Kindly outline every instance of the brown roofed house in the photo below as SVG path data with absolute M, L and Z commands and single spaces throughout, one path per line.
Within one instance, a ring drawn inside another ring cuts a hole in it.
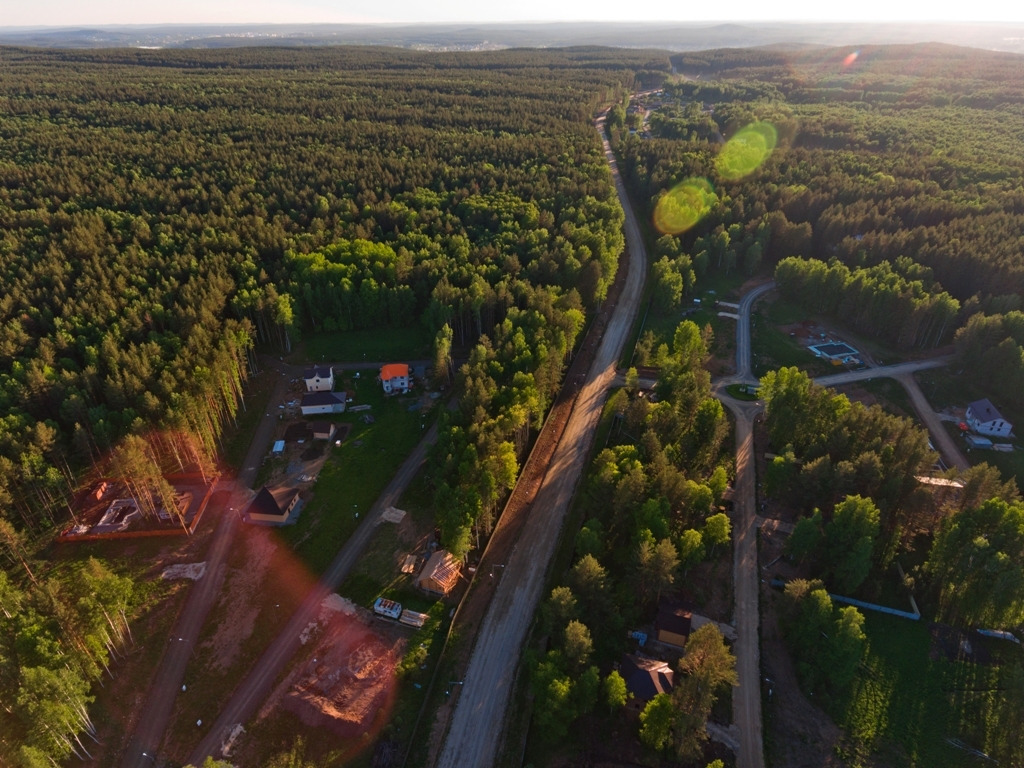
M 619 672 L 625 682 L 627 689 L 633 696 L 633 703 L 641 707 L 660 693 L 669 693 L 674 685 L 674 673 L 667 663 L 661 660 L 635 656 L 631 654 L 627 654 L 620 663 Z
M 246 519 L 255 522 L 275 524 L 281 525 L 287 522 L 291 513 L 299 501 L 299 490 L 295 488 L 279 487 L 272 489 L 264 486 L 257 494 L 246 511 Z
M 429 594 L 441 597 L 447 596 L 455 586 L 460 575 L 461 565 L 450 553 L 444 550 L 438 550 L 430 557 L 417 578 L 415 583 L 418 588 Z
M 691 612 L 683 608 L 669 605 L 661 605 L 655 622 L 656 638 L 659 642 L 683 648 L 691 631 Z

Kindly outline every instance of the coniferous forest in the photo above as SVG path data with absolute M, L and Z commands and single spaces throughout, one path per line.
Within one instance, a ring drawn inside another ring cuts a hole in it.
M 471 532 L 487 532 L 498 496 L 514 481 L 521 452 L 560 382 L 562 368 L 591 309 L 613 281 L 622 245 L 622 214 L 591 118 L 601 103 L 621 99 L 650 61 L 668 69 L 664 55 L 599 51 L 442 55 L 367 48 L 322 50 L 150 51 L 0 51 L 0 444 L 0 551 L 9 570 L 0 582 L 3 733 L 0 761 L 36 765 L 88 752 L 90 688 L 122 649 L 128 619 L 143 598 L 101 562 L 87 564 L 80 575 L 52 574 L 35 551 L 66 519 L 75 481 L 105 457 L 176 469 L 184 459 L 207 464 L 242 403 L 243 385 L 257 348 L 282 354 L 305 332 L 424 325 L 436 343 L 439 372 L 453 371 L 452 344 L 470 354 L 462 373 L 468 394 L 444 425 L 437 483 L 451 514 L 440 522 L 447 545 L 465 552 Z
M 657 235 L 654 298 L 668 311 L 709 272 L 773 272 L 784 296 L 904 352 L 954 343 L 967 372 L 1017 404 L 1024 389 L 1024 155 L 1024 65 L 1021 58 L 939 45 L 796 53 L 767 50 L 678 53 L 600 49 L 434 54 L 379 48 L 81 51 L 0 48 L 0 563 L 0 763 L 37 766 L 89 753 L 91 691 L 124 647 L 145 590 L 99 559 L 54 568 L 40 549 L 66 521 L 76 484 L 99 464 L 209 467 L 244 401 L 244 384 L 258 351 L 286 354 L 302 336 L 327 331 L 421 327 L 434 341 L 434 377 L 459 386 L 458 408 L 444 414 L 429 472 L 443 546 L 461 556 L 488 533 L 592 311 L 607 296 L 623 246 L 622 215 L 592 120 L 604 106 L 625 181 L 648 214 L 678 184 L 700 178 L 703 210 L 690 229 Z M 708 335 L 686 324 L 662 356 L 661 406 L 625 405 L 625 420 L 643 439 L 638 446 L 614 445 L 596 458 L 596 507 L 577 539 L 577 551 L 603 584 L 603 556 L 624 587 L 652 605 L 680 573 L 729 540 L 725 515 L 705 516 L 727 487 L 726 419 L 703 370 Z M 768 481 L 793 492 L 820 485 L 836 518 L 810 518 L 801 530 L 813 556 L 863 520 L 885 544 L 845 569 L 825 562 L 823 576 L 857 582 L 865 560 L 888 561 L 902 538 L 910 478 L 930 457 L 923 432 L 812 390 L 793 370 L 768 378 L 768 422 L 781 454 Z M 969 513 L 938 524 L 935 549 L 917 573 L 945 617 L 1020 624 L 1024 609 L 1017 489 L 986 477 Z M 747 125 L 770 123 L 777 148 L 746 176 L 730 176 L 715 165 L 723 143 Z M 965 546 L 983 537 L 1000 545 L 991 562 L 1004 568 L 998 603 L 987 602 L 984 574 L 963 578 Z M 574 674 L 593 689 L 598 679 L 579 657 L 577 668 L 535 664 L 537 690 L 562 690 Z M 664 102 L 644 123 L 625 107 L 629 91 L 663 86 Z M 779 417 L 791 391 L 821 407 L 800 410 L 809 423 Z M 579 712 L 568 706 L 547 725 L 561 735 Z M 860 441 L 878 455 L 857 465 L 845 446 Z M 1015 760 L 1021 745 L 992 737 L 993 752 Z M 905 462 L 884 452 L 896 433 L 906 436 Z M 594 603 L 580 617 L 615 614 L 610 605 Z M 813 452 L 819 460 L 816 474 L 798 466 Z M 583 572 L 566 579 L 582 595 Z M 645 744 L 662 742 L 652 724 Z

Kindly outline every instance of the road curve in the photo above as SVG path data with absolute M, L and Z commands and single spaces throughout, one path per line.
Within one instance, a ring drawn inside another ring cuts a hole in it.
M 546 475 L 533 504 L 523 534 L 503 570 L 500 583 L 478 633 L 450 727 L 437 762 L 438 768 L 491 768 L 503 736 L 508 706 L 523 646 L 541 595 L 568 507 L 585 466 L 608 389 L 614 379 L 616 365 L 637 313 L 646 273 L 646 257 L 640 232 L 606 137 L 602 134 L 605 151 L 626 218 L 625 229 L 630 257 L 626 283 Z

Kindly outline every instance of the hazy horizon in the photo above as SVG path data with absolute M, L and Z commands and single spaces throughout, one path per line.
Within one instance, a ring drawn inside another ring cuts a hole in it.
M 182 0 L 173 4 L 143 3 L 126 4 L 118 0 L 95 0 L 87 4 L 76 0 L 41 0 L 6 8 L 0 28 L 57 28 L 80 26 L 323 24 L 486 24 L 575 22 L 726 23 L 772 22 L 849 23 L 1024 23 L 1024 7 L 992 2 L 970 3 L 935 3 L 923 11 L 920 4 L 903 1 L 866 0 L 856 4 L 827 4 L 803 0 L 775 7 L 751 0 L 737 0 L 726 8 L 719 4 L 695 5 L 653 0 L 629 9 L 630 15 L 624 19 L 622 3 L 569 1 L 555 4 L 541 0 L 523 0 L 515 4 L 485 4 L 472 0 L 448 0 L 439 4 L 397 0 L 375 7 L 371 14 L 347 0 L 298 0 L 289 3 L 270 0 Z

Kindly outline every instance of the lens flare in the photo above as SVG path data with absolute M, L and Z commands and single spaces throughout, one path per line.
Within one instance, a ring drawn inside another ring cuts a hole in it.
M 705 216 L 719 200 L 710 183 L 703 178 L 693 177 L 685 180 L 661 197 L 656 206 L 653 219 L 657 229 L 664 234 L 678 234 L 691 228 Z
M 845 57 L 842 63 L 842 68 L 845 69 L 849 68 L 855 62 L 859 55 L 859 50 L 856 50 L 851 53 Z
M 762 165 L 776 145 L 777 139 L 777 131 L 771 123 L 758 121 L 743 128 L 727 141 L 715 160 L 715 167 L 719 176 L 727 180 L 735 180 L 745 177 Z

